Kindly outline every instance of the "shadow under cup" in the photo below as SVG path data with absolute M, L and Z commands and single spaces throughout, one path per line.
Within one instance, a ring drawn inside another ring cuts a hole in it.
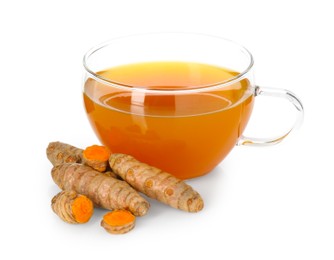
M 252 111 L 255 93 L 252 71 L 253 60 L 251 54 L 244 48 L 226 39 L 196 34 L 170 33 L 158 33 L 132 36 L 115 39 L 92 49 L 84 56 L 85 76 L 83 91 L 84 103 L 88 118 L 99 140 L 113 152 L 129 154 L 139 160 L 168 172 L 182 179 L 197 177 L 208 173 L 221 162 L 238 142 L 246 126 Z

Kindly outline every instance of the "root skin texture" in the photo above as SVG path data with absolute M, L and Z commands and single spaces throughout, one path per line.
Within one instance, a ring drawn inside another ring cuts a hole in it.
M 111 210 L 120 209 L 126 209 L 133 213 L 136 216 L 142 216 L 146 214 L 149 208 L 149 203 L 134 190 L 129 184 L 124 181 L 112 178 L 103 173 L 97 171 L 86 165 L 74 163 L 66 164 L 54 166 L 52 170 L 52 177 L 55 183 L 63 190 L 72 190 L 78 193 L 86 196 L 93 201 L 96 206 Z
M 88 222 L 92 215 L 94 211 L 94 207 L 92 201 L 85 196 L 77 194 L 75 191 L 63 191 L 54 196 L 51 202 L 51 206 L 54 212 L 64 221 L 71 224 L 80 224 Z
M 78 163 L 82 162 L 82 154 L 83 150 L 81 149 L 65 143 L 59 142 L 50 142 L 48 146 L 46 151 L 48 159 L 52 164 L 54 166 L 59 165 L 65 163 Z
M 137 190 L 152 198 L 169 205 L 175 208 L 190 212 L 197 212 L 203 209 L 204 203 L 200 195 L 190 186 L 183 181 L 166 172 L 154 167 L 138 161 L 133 156 L 122 154 L 112 154 L 110 157 L 109 162 L 111 169 L 124 180 Z

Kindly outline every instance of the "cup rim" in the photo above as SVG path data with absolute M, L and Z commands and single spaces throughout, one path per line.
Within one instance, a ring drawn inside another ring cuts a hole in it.
M 109 40 L 101 43 L 90 49 L 84 54 L 83 61 L 83 66 L 85 70 L 89 75 L 93 79 L 103 84 L 116 88 L 122 89 L 128 91 L 137 91 L 147 93 L 184 93 L 201 92 L 210 91 L 223 88 L 223 87 L 231 85 L 244 79 L 253 67 L 254 65 L 254 59 L 252 54 L 247 48 L 240 44 L 232 40 L 219 36 L 201 33 L 183 32 L 154 32 L 152 33 L 148 33 L 132 34 L 124 36 L 116 37 Z M 133 86 L 129 85 L 106 78 L 94 72 L 88 65 L 88 61 L 91 56 L 96 52 L 102 49 L 107 47 L 111 44 L 116 40 L 120 40 L 133 37 L 140 37 L 152 35 L 160 35 L 158 34 L 171 35 L 189 35 L 214 38 L 228 42 L 238 47 L 240 51 L 247 55 L 249 59 L 249 63 L 247 67 L 241 72 L 237 75 L 227 80 L 222 81 L 211 84 L 204 85 L 200 87 L 189 88 L 185 89 L 152 89 L 143 87 Z

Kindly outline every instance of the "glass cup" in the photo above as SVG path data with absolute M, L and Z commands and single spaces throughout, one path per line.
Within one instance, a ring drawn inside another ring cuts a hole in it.
M 91 125 L 102 144 L 106 145 L 112 152 L 130 154 L 139 160 L 168 172 L 181 179 L 187 179 L 205 175 L 214 169 L 236 145 L 256 145 L 261 146 L 279 143 L 294 129 L 301 124 L 303 117 L 303 106 L 297 97 L 288 90 L 260 87 L 255 84 L 253 74 L 253 57 L 247 49 L 229 40 L 218 37 L 191 33 L 154 33 L 117 38 L 92 48 L 84 57 L 85 78 L 83 88 L 84 105 Z M 277 137 L 271 138 L 263 138 L 247 137 L 243 134 L 252 112 L 254 101 L 256 96 L 263 96 L 287 99 L 297 113 L 295 121 L 290 130 Z

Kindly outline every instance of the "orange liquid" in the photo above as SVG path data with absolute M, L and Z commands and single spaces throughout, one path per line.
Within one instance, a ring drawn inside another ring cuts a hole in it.
M 87 79 L 84 88 L 84 102 L 89 120 L 100 141 L 109 148 L 112 152 L 129 154 L 142 161 L 173 174 L 182 179 L 187 179 L 203 175 L 209 172 L 222 161 L 234 146 L 247 124 L 253 105 L 253 96 L 250 91 L 249 81 L 245 79 L 221 89 L 203 92 L 181 93 L 173 93 L 172 89 L 194 89 L 230 79 L 239 73 L 218 67 L 204 64 L 180 62 L 149 62 L 115 67 L 99 72 L 100 76 L 123 85 L 139 88 L 167 90 L 162 94 L 135 91 L 131 92 L 125 89 L 111 87 L 91 78 Z

